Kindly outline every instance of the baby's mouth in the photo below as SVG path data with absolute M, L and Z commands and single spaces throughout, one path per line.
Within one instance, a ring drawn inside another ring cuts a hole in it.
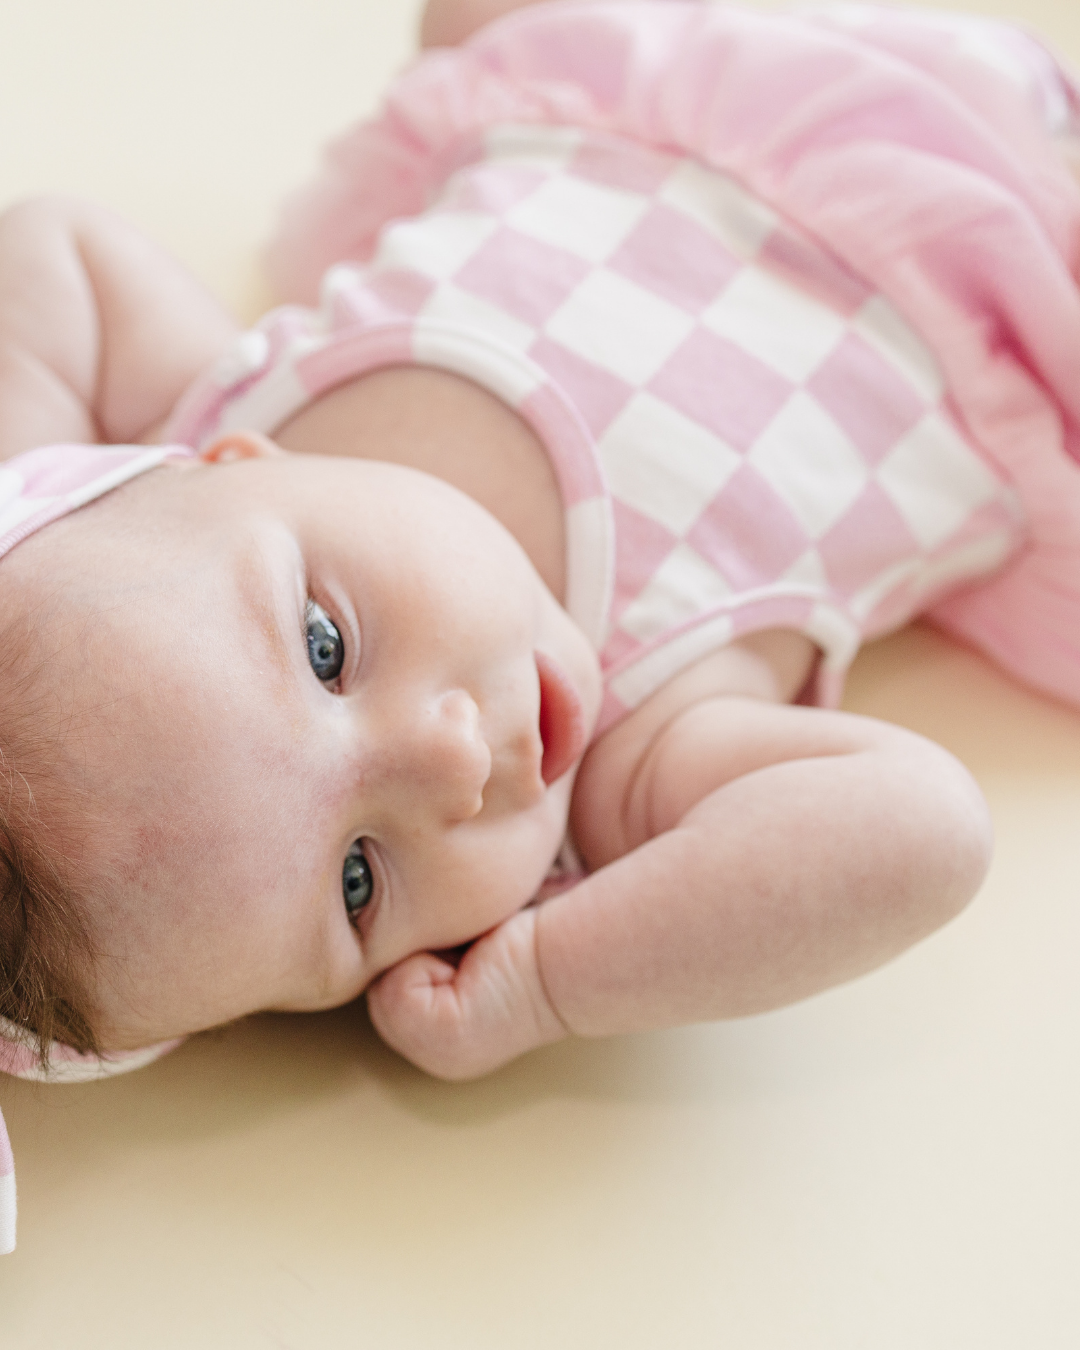
M 561 778 L 579 758 L 585 748 L 586 730 L 582 701 L 570 678 L 556 660 L 537 650 L 535 657 L 540 687 L 539 729 L 543 747 L 541 775 L 545 784 L 549 785 Z

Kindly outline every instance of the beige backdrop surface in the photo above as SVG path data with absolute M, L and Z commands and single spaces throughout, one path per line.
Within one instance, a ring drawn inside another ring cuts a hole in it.
M 974 656 L 918 629 L 867 650 L 852 679 L 847 706 L 905 723 L 938 738 L 970 764 L 991 801 L 1000 842 L 981 898 L 957 923 L 883 972 L 794 1008 L 745 1022 L 549 1048 L 476 1085 L 445 1086 L 426 1079 L 380 1046 L 358 1008 L 308 1018 L 264 1017 L 195 1040 L 150 1070 L 105 1084 L 48 1088 L 0 1080 L 0 1097 L 17 1157 L 21 1207 L 19 1251 L 0 1261 L 0 1345 L 5 1350 L 132 1350 L 375 1347 L 379 1350 L 671 1346 L 681 1350 L 1073 1350 L 1080 1342 L 1080 1065 L 1080 914 L 1076 864 L 1080 794 L 1080 717 L 1017 689 Z M 281 193 L 307 171 L 324 136 L 372 106 L 382 83 L 410 52 L 415 0 L 190 0 L 168 7 L 137 0 L 0 0 L 0 204 L 45 188 L 84 192 L 116 206 L 175 249 L 229 303 L 251 318 L 264 300 L 255 255 Z M 1002 1 L 985 9 L 1027 18 L 1080 58 L 1080 8 L 1071 0 Z

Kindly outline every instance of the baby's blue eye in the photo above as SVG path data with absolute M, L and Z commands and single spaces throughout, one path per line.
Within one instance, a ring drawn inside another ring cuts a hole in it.
M 350 923 L 356 924 L 360 911 L 371 901 L 373 890 L 373 879 L 370 867 L 364 855 L 362 841 L 357 839 L 350 847 L 347 853 L 343 869 L 343 893 L 344 901 Z
M 312 600 L 308 600 L 305 612 L 306 637 L 310 664 L 319 680 L 328 683 L 336 679 L 341 671 L 344 659 L 344 645 L 339 632 L 323 608 Z

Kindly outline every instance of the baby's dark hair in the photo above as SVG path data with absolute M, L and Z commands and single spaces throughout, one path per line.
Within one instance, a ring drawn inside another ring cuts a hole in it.
M 0 1016 L 38 1037 L 42 1067 L 47 1067 L 48 1049 L 54 1039 L 86 1054 L 99 1051 L 87 1004 L 87 979 L 93 956 L 87 928 L 61 869 L 63 860 L 62 831 L 53 811 L 65 805 L 57 754 L 59 730 L 45 666 L 26 658 L 35 648 L 33 627 L 43 619 L 40 612 L 11 619 L 0 634 Z

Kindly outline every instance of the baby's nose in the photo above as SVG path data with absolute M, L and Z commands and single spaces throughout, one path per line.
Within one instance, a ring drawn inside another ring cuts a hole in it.
M 420 791 L 447 820 L 465 821 L 479 814 L 483 806 L 483 791 L 490 777 L 492 766 L 491 752 L 481 733 L 479 708 L 465 690 L 453 690 L 439 696 L 419 713 L 412 738 L 411 775 Z

